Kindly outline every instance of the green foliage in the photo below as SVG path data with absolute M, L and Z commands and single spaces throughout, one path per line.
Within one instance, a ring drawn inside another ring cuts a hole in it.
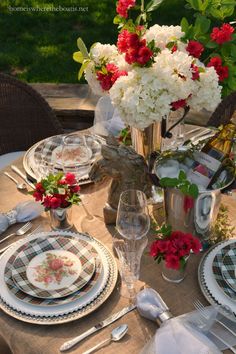
M 160 183 L 161 187 L 166 188 L 164 187 L 172 188 L 176 188 L 180 190 L 183 194 L 191 197 L 195 199 L 198 197 L 199 191 L 197 185 L 193 184 L 190 183 L 187 179 L 186 173 L 185 172 L 181 170 L 179 173 L 179 174 L 178 178 L 174 178 L 166 177 L 160 179 Z
M 235 237 L 235 228 L 231 226 L 231 223 L 229 219 L 228 211 L 228 207 L 221 203 L 220 207 L 219 212 L 217 216 L 216 222 L 210 236 L 209 242 L 212 244 L 216 244 L 222 241 L 228 240 L 229 239 L 233 237 Z

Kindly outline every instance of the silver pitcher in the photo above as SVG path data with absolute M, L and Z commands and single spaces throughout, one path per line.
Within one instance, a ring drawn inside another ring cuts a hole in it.
M 224 189 L 232 183 L 234 179 L 234 174 L 235 168 L 234 164 L 230 162 L 222 172 L 224 176 L 224 183 L 221 183 L 222 187 L 217 189 L 199 191 L 199 194 L 197 198 L 190 201 L 191 205 L 186 208 L 186 196 L 179 189 L 173 188 L 164 188 L 164 203 L 166 218 L 166 223 L 170 224 L 173 230 L 179 230 L 186 233 L 191 233 L 203 240 L 209 239 L 210 234 L 217 218 L 221 201 L 221 190 Z M 158 162 L 155 167 L 157 171 Z
M 203 239 L 208 239 L 212 228 L 214 226 L 219 210 L 221 199 L 221 193 L 220 189 L 214 190 L 208 190 L 200 192 L 197 198 L 193 200 L 193 207 L 186 210 L 184 207 L 186 197 L 180 190 L 173 188 L 165 188 L 164 193 L 164 201 L 166 217 L 166 222 L 171 225 L 173 230 L 179 230 L 186 233 L 191 233 Z

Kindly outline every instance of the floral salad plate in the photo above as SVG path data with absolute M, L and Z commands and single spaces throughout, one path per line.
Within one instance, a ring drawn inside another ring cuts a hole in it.
M 88 249 L 82 246 L 80 242 L 74 240 L 61 237 L 55 238 L 52 237 L 30 245 L 20 252 L 13 264 L 12 273 L 12 277 L 17 287 L 29 295 L 41 298 L 60 298 L 71 294 L 82 288 L 91 278 L 95 269 L 95 261 L 93 256 Z

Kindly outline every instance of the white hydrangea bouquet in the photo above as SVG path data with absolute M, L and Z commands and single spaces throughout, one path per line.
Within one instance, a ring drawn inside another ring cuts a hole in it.
M 114 23 L 118 24 L 120 29 L 116 45 L 95 43 L 88 52 L 82 40 L 78 38 L 78 46 L 80 50 L 73 55 L 74 60 L 82 64 L 79 74 L 79 79 L 84 72 L 87 81 L 95 94 L 102 95 L 110 95 L 111 100 L 125 124 L 138 129 L 144 129 L 154 122 L 159 122 L 173 111 L 186 107 L 198 111 L 205 109 L 212 112 L 221 101 L 221 86 L 218 82 L 228 76 L 222 63 L 216 63 L 209 61 L 206 66 L 200 59 L 205 47 L 199 41 L 188 39 L 181 26 L 163 26 L 155 25 L 148 28 L 146 21 L 146 14 L 157 7 L 162 1 L 152 0 L 144 11 L 144 1 L 142 0 L 140 7 L 141 13 L 136 21 L 129 19 L 129 13 L 131 9 L 139 7 L 135 0 L 118 0 L 116 9 L 118 14 L 115 18 Z M 139 24 L 142 19 L 144 25 Z

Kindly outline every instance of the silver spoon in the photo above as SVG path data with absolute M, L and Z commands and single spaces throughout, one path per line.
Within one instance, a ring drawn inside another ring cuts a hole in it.
M 23 190 L 27 191 L 28 190 L 26 184 L 24 183 L 20 183 L 12 176 L 8 173 L 6 172 L 4 172 L 4 176 L 5 175 L 13 181 L 16 185 L 18 190 Z
M 121 325 L 112 330 L 110 338 L 103 341 L 98 344 L 87 351 L 83 352 L 83 354 L 89 354 L 91 353 L 105 344 L 109 343 L 112 341 L 118 341 L 126 334 L 128 330 L 128 325 L 126 324 L 122 324 L 124 325 Z

